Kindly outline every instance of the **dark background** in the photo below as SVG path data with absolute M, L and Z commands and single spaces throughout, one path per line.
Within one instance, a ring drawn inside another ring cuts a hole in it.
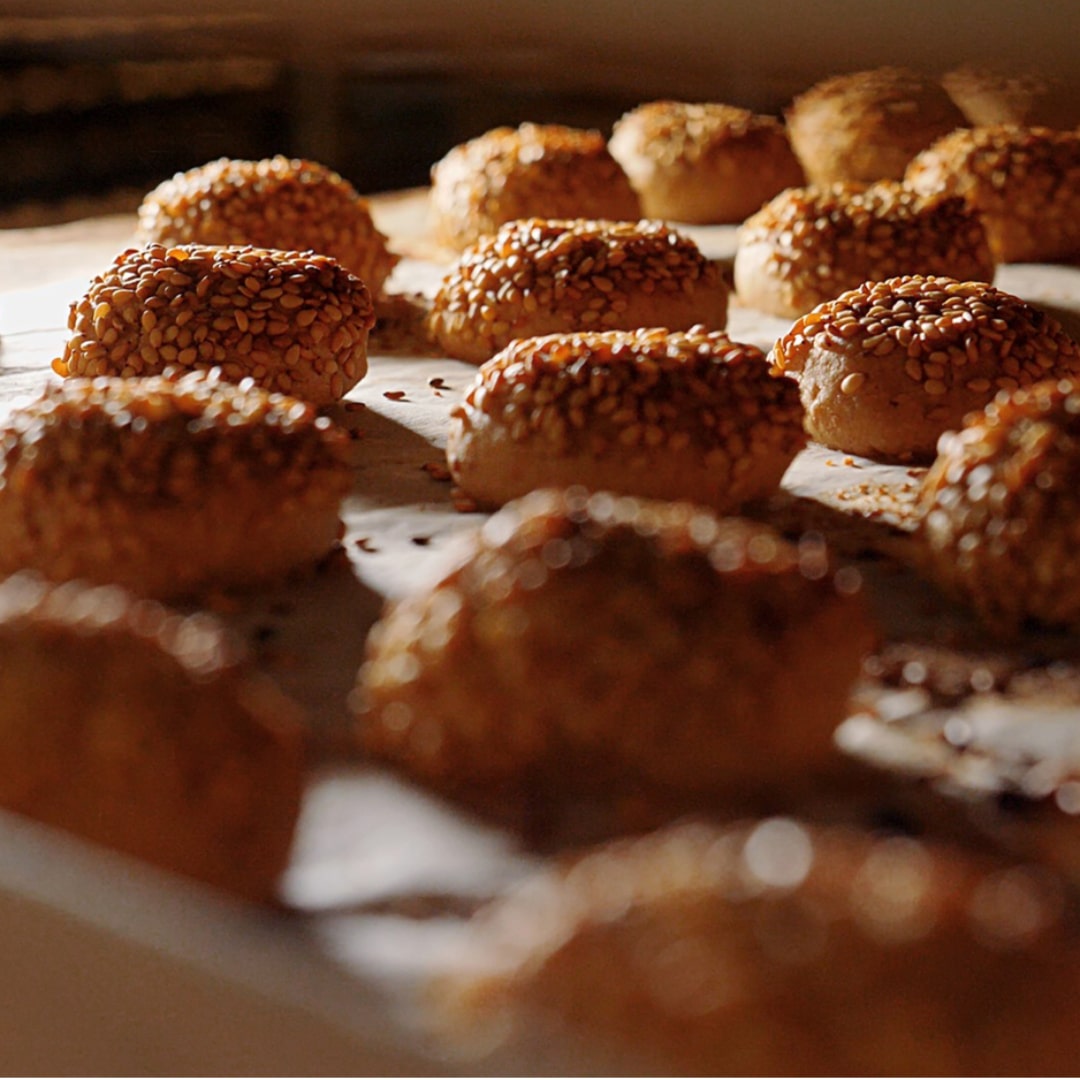
M 368 193 L 426 183 L 429 166 L 454 144 L 501 123 L 561 122 L 607 130 L 624 110 L 658 97 L 724 101 L 778 114 L 796 93 L 828 74 L 893 62 L 937 74 L 963 61 L 1044 73 L 1059 82 L 1058 93 L 1071 100 L 1078 96 L 1072 51 L 1080 29 L 1080 5 L 1074 0 L 1035 4 L 851 0 L 633 3 L 616 0 L 535 0 L 530 5 L 481 0 L 462 2 L 239 1 L 228 6 L 197 0 L 178 5 L 0 0 L 0 226 L 39 224 L 134 207 L 144 192 L 175 172 L 223 156 L 258 158 L 279 152 L 321 160 Z

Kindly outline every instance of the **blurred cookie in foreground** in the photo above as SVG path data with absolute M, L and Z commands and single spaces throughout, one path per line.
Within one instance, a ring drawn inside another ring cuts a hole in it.
M 792 380 L 773 376 L 762 352 L 754 346 L 734 343 L 722 332 L 695 328 L 683 334 L 661 330 L 615 331 L 557 335 L 516 341 L 481 367 L 463 399 L 452 411 L 446 454 L 453 479 L 463 493 L 482 506 L 495 507 L 540 487 L 582 486 L 653 498 L 686 499 L 725 513 L 775 493 L 788 466 L 806 443 L 798 388 Z
M 1062 1004 L 1079 991 L 1076 930 L 1066 919 L 1064 894 L 1056 879 L 1033 867 L 985 859 L 948 846 L 772 818 L 728 827 L 691 824 L 604 846 L 536 875 L 478 914 L 471 929 L 468 968 L 439 978 L 432 988 L 443 1034 L 464 1057 L 557 1039 L 596 1054 L 607 1071 L 667 1075 L 977 1075 L 1069 1072 L 1080 1053 L 1080 1030 Z
M 499 229 L 506 222 L 523 218 L 575 218 L 637 221 L 642 216 L 638 197 L 600 132 L 552 124 L 525 123 L 516 128 L 499 127 L 456 147 L 432 167 L 430 198 L 432 225 L 438 241 L 458 251 Z
M 643 104 L 626 114 L 615 124 L 609 144 L 612 154 L 620 162 L 640 196 L 644 216 L 700 224 L 740 222 L 785 188 L 804 184 L 804 175 L 782 124 L 777 119 L 727 104 L 660 101 Z
M 266 389 L 291 394 L 320 405 L 340 400 L 367 372 L 367 338 L 375 320 L 371 295 L 364 283 L 331 258 L 306 252 L 200 245 L 170 247 L 154 244 L 123 252 L 106 271 L 93 280 L 84 296 L 72 304 L 67 322 L 71 335 L 53 369 L 62 376 L 147 376 L 161 374 L 166 368 L 206 370 L 216 366 L 224 378 L 236 383 L 247 377 Z
M 206 614 L 183 616 L 115 587 L 92 588 L 79 583 L 50 586 L 34 575 L 19 574 L 0 583 L 0 806 L 252 900 L 271 902 L 289 855 L 303 781 L 302 721 L 297 708 L 266 680 L 250 672 L 217 620 Z
M 982 412 L 971 415 L 963 428 L 942 438 L 936 461 L 925 478 L 922 493 L 923 516 L 919 534 L 928 573 L 945 590 L 977 612 L 988 628 L 1012 635 L 1034 624 L 1062 628 L 1080 625 L 1080 570 L 1075 555 L 1080 543 L 1080 380 L 1049 381 L 999 396 Z
M 661 327 L 685 331 L 699 324 L 711 329 L 725 328 L 729 290 L 717 266 L 703 255 L 692 240 L 658 222 L 567 221 L 535 219 L 511 222 L 465 251 L 442 282 L 428 320 L 429 333 L 448 356 L 480 365 L 516 339 L 557 333 Z
M 809 181 L 817 186 L 837 182 L 870 183 L 883 179 L 900 180 L 910 159 L 938 138 L 968 122 L 938 81 L 906 68 L 884 67 L 877 69 L 839 75 L 825 79 L 794 99 L 785 114 L 789 137 Z
M 962 424 L 966 415 L 989 404 L 998 392 L 1031 385 L 1044 379 L 1080 374 L 1080 348 L 1051 316 L 1017 297 L 982 283 L 913 275 L 864 285 L 820 306 L 796 322 L 770 353 L 774 366 L 798 379 L 809 436 L 827 447 L 883 461 L 925 463 L 933 461 L 939 437 Z
M 1000 262 L 1068 262 L 1080 259 L 1080 130 L 1057 131 L 1047 128 L 1000 125 L 959 130 L 933 144 L 909 164 L 904 183 L 923 194 L 959 195 L 983 220 L 994 257 Z
M 53 580 L 80 578 L 99 583 L 116 583 L 161 599 L 186 597 L 217 588 L 240 587 L 279 580 L 295 569 L 312 565 L 329 551 L 342 533 L 338 504 L 352 485 L 348 437 L 306 403 L 248 385 L 235 386 L 210 375 L 194 372 L 180 379 L 71 379 L 47 389 L 38 400 L 12 411 L 0 427 L 0 574 L 31 567 Z
M 693 504 L 656 502 L 576 489 L 534 492 L 495 513 L 440 582 L 392 605 L 372 631 L 356 697 L 359 738 L 364 750 L 438 790 L 467 797 L 475 792 L 549 800 L 640 796 L 661 805 L 690 798 L 738 803 L 741 797 L 768 792 L 781 801 L 838 763 L 831 735 L 845 714 L 850 686 L 875 635 L 866 620 L 857 572 L 832 567 L 820 536 L 790 544 L 767 526 L 717 515 Z
M 375 227 L 368 204 L 348 181 L 318 162 L 278 156 L 257 161 L 223 158 L 175 175 L 147 194 L 139 209 L 138 237 L 141 242 L 167 245 L 200 244 L 219 246 L 244 246 L 302 252 L 311 251 L 334 258 L 363 281 L 373 295 L 377 295 L 398 259 L 387 249 L 387 238 Z
M 740 230 L 734 266 L 734 280 L 738 299 L 743 305 L 781 317 L 795 318 L 867 281 L 877 281 L 903 274 L 943 275 L 963 280 L 993 281 L 995 266 L 984 228 L 977 214 L 958 197 L 921 196 L 892 181 L 884 181 L 865 188 L 849 185 L 797 188 L 784 191 L 750 218 Z

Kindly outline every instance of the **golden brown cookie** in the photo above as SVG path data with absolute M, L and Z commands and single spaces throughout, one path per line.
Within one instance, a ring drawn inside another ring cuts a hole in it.
M 516 128 L 499 127 L 456 147 L 432 167 L 430 197 L 433 228 L 438 241 L 458 251 L 495 232 L 503 223 L 522 218 L 637 220 L 642 216 L 639 201 L 625 173 L 609 152 L 604 136 L 598 131 L 577 129 L 561 125 L 525 123 Z
M 606 846 L 536 874 L 477 916 L 468 945 L 471 964 L 435 984 L 443 1027 L 460 1052 L 482 1055 L 494 1046 L 565 1046 L 598 1054 L 598 1073 L 723 1076 L 1068 1074 L 1080 1053 L 1080 1032 L 1066 1003 L 1079 990 L 1076 930 L 1066 918 L 1064 893 L 1057 881 L 1033 867 L 989 860 L 943 844 L 812 825 L 782 817 L 725 827 L 694 823 Z
M 195 245 L 172 247 L 153 244 L 121 253 L 108 270 L 94 279 L 83 297 L 72 304 L 68 322 L 70 337 L 53 370 L 64 376 L 144 376 L 161 374 L 166 368 L 206 370 L 216 366 L 230 382 L 250 378 L 260 386 L 324 405 L 342 398 L 367 372 L 367 337 L 374 323 L 374 310 L 367 286 L 333 259 L 316 254 L 250 248 Z
M 970 126 L 977 127 L 1002 124 L 1039 125 L 1064 128 L 1074 127 L 1080 115 L 1074 107 L 1068 108 L 1061 99 L 1062 89 L 1053 78 L 1033 71 L 1009 71 L 970 64 L 964 64 L 945 73 L 941 81 L 946 91 L 964 114 Z
M 437 583 L 391 606 L 371 633 L 356 700 L 359 738 L 365 750 L 435 788 L 464 795 L 480 790 L 549 799 L 644 794 L 661 802 L 692 797 L 730 802 L 763 789 L 789 791 L 837 764 L 831 734 L 846 712 L 849 688 L 873 639 L 851 571 L 834 574 L 819 538 L 802 545 L 787 542 L 767 526 L 715 514 L 687 503 L 662 503 L 573 488 L 563 492 L 539 491 L 508 505 L 490 519 L 461 559 Z
M 271 901 L 288 858 L 303 785 L 303 728 L 297 707 L 247 667 L 216 618 L 205 614 L 184 616 L 110 586 L 93 588 L 76 582 L 52 587 L 34 575 L 19 574 L 0 583 L 0 806 L 252 900 Z
M 238 387 L 200 372 L 178 379 L 71 379 L 47 389 L 39 399 L 12 412 L 0 427 L 0 574 L 32 567 L 54 580 L 81 578 L 100 583 L 117 583 L 158 598 L 178 598 L 216 588 L 274 581 L 325 556 L 342 532 L 338 505 L 353 483 L 346 435 L 304 402 L 246 385 Z
M 849 185 L 789 189 L 776 197 L 746 222 L 740 232 L 734 267 L 735 292 L 743 305 L 785 318 L 795 318 L 859 285 L 904 274 L 942 275 L 964 280 L 993 281 L 995 267 L 985 231 L 978 215 L 959 198 L 917 195 L 893 181 L 884 181 L 865 188 Z
M 1028 385 L 1050 377 L 1080 374 L 1080 349 L 1051 316 L 1012 295 L 979 282 L 959 282 L 945 278 L 908 276 L 862 285 L 800 318 L 770 354 L 776 368 L 798 378 L 809 436 L 827 447 L 884 461 L 932 462 L 940 435 L 960 426 L 967 414 L 988 404 L 999 391 Z
M 398 259 L 388 251 L 386 237 L 374 226 L 369 205 L 341 175 L 316 162 L 279 156 L 257 161 L 223 158 L 176 175 L 147 194 L 139 209 L 138 238 L 143 243 L 243 246 L 301 252 L 312 251 L 334 258 L 363 281 L 373 295 L 377 295 Z
M 921 495 L 922 519 L 919 533 L 928 572 L 937 583 L 974 610 L 992 630 L 1014 635 L 1029 622 L 1058 627 L 1075 627 L 1080 621 L 1080 567 L 1075 556 L 1080 546 L 1080 382 L 1074 379 L 1044 382 L 998 396 L 985 410 L 971 415 L 962 429 L 943 437 L 936 460 L 925 479 Z
M 804 184 L 804 175 L 783 126 L 777 119 L 727 104 L 657 101 L 638 106 L 616 122 L 608 145 L 640 195 L 644 216 L 693 223 L 739 223 L 784 189 Z
M 785 114 L 790 140 L 810 183 L 821 186 L 836 182 L 870 183 L 883 179 L 900 180 L 910 159 L 936 139 L 967 123 L 964 116 L 938 81 L 907 69 L 887 67 L 829 77 L 795 98 Z
M 1047 128 L 1002 125 L 960 130 L 936 142 L 910 162 L 904 182 L 919 193 L 958 195 L 982 218 L 994 256 L 1000 262 L 1068 262 L 1080 259 L 1080 131 L 1057 131 Z
M 726 325 L 728 290 L 716 265 L 704 257 L 693 241 L 659 222 L 561 221 L 535 219 L 511 222 L 464 252 L 436 294 L 428 325 L 431 335 L 448 356 L 480 365 L 517 338 L 594 330 L 630 330 L 652 326 L 684 331 L 699 324 L 714 330 Z
M 446 451 L 451 475 L 462 492 L 483 507 L 499 506 L 536 488 L 575 485 L 653 498 L 687 499 L 725 514 L 776 492 L 782 476 L 806 441 L 797 386 L 789 379 L 772 377 L 763 353 L 757 347 L 732 342 L 723 332 L 695 328 L 686 333 L 649 330 L 581 333 L 517 340 L 481 367 L 461 403 L 452 410 Z

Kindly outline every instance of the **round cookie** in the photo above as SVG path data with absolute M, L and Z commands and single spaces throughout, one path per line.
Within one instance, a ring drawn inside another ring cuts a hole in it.
M 999 391 L 1033 384 L 1046 378 L 1080 374 L 1080 349 L 1052 317 L 1018 298 L 979 282 L 958 282 L 950 279 L 907 276 L 861 286 L 803 316 L 776 345 L 771 355 L 775 367 L 798 378 L 809 436 L 827 447 L 883 461 L 932 462 L 940 435 L 961 425 L 967 413 L 985 407 Z
M 904 183 L 923 194 L 944 194 L 962 197 L 983 220 L 992 251 L 999 262 L 1069 262 L 1080 258 L 1080 132 L 1003 125 L 960 130 L 942 139 L 917 156 L 908 167 Z
M 541 798 L 642 798 L 661 807 L 692 798 L 735 802 L 751 793 L 795 787 L 837 766 L 831 735 L 846 712 L 849 687 L 873 638 L 851 570 L 832 575 L 820 537 L 797 546 L 764 526 L 683 503 L 654 502 L 573 488 L 564 492 L 538 491 L 503 508 L 487 522 L 460 560 L 434 585 L 391 606 L 371 633 L 354 703 L 361 745 L 374 757 L 393 763 L 418 780 L 453 794 Z
M 329 257 L 307 253 L 250 248 L 195 245 L 172 247 L 153 244 L 121 253 L 109 269 L 92 281 L 85 295 L 71 306 L 68 323 L 71 335 L 53 369 L 62 376 L 144 376 L 161 374 L 166 368 L 206 370 L 217 367 L 225 378 L 236 383 L 248 377 L 264 388 L 294 395 L 322 406 L 342 398 L 367 372 L 367 338 L 375 320 L 370 292 L 362 282 Z
M 637 220 L 642 216 L 639 200 L 623 170 L 611 155 L 601 132 L 550 124 L 524 123 L 517 128 L 499 127 L 456 147 L 432 167 L 430 197 L 432 226 L 437 240 L 458 251 L 495 232 L 506 222 L 523 218 Z
M 1080 621 L 1080 569 L 1075 558 L 1080 542 L 1080 383 L 1076 380 L 1049 381 L 999 396 L 981 412 L 972 414 L 963 428 L 944 437 L 921 491 L 922 516 L 919 532 L 926 571 L 946 591 L 973 609 L 992 630 L 1005 635 L 1018 633 L 1031 622 L 1056 627 L 1075 627 Z
M 773 1076 L 1048 1075 L 1070 1072 L 1080 1050 L 1080 1031 L 1062 1004 L 1079 990 L 1077 944 L 1060 884 L 1034 867 L 993 860 L 947 844 L 816 826 L 785 817 L 732 825 L 684 824 L 632 840 L 610 843 L 536 872 L 478 914 L 467 942 L 470 964 L 438 978 L 432 989 L 443 1033 L 476 1072 L 488 1070 L 482 1059 L 496 1047 L 506 1055 L 532 1045 L 543 1061 L 565 1047 L 571 1070 L 600 1075 Z
M 638 106 L 616 122 L 608 145 L 640 196 L 644 216 L 700 224 L 741 222 L 785 188 L 804 184 L 804 174 L 779 120 L 727 104 L 657 101 Z
M 942 275 L 964 280 L 993 281 L 995 265 L 981 220 L 960 198 L 918 195 L 890 180 L 864 188 L 848 185 L 788 189 L 776 197 L 746 222 L 740 231 L 734 266 L 734 281 L 739 301 L 745 306 L 785 318 L 794 318 L 866 281 L 882 280 L 903 274 Z
M 265 679 L 252 672 L 217 620 L 208 614 L 184 616 L 110 586 L 94 588 L 74 582 L 52 587 L 33 574 L 19 574 L 0 583 L 0 806 L 255 901 L 272 902 L 288 859 L 304 781 L 303 727 L 298 708 Z
M 388 251 L 386 237 L 375 227 L 368 204 L 348 181 L 319 163 L 279 156 L 257 161 L 223 158 L 181 173 L 162 183 L 145 197 L 138 211 L 138 239 L 143 243 L 243 246 L 301 252 L 312 251 L 334 258 L 363 281 L 373 295 L 377 295 L 398 259 Z
M 942 75 L 942 86 L 964 114 L 970 126 L 977 127 L 1002 124 L 1037 125 L 1064 129 L 1075 127 L 1080 116 L 1074 108 L 1067 108 L 1059 98 L 1061 87 L 1044 75 L 1033 72 L 1010 72 L 963 64 Z
M 511 222 L 464 253 L 441 284 L 428 319 L 429 333 L 448 356 L 480 365 L 517 338 L 597 330 L 630 330 L 652 326 L 684 331 L 699 324 L 714 330 L 726 326 L 728 290 L 717 266 L 703 256 L 694 242 L 659 222 L 561 221 L 535 219 Z
M 640 496 L 697 502 L 724 514 L 775 492 L 791 461 L 806 443 L 799 392 L 793 381 L 772 376 L 763 353 L 755 347 L 732 342 L 724 333 L 696 328 L 685 334 L 654 330 L 594 332 L 517 340 L 481 367 L 461 403 L 452 410 L 446 450 L 451 475 L 461 491 L 481 506 L 494 507 L 541 487 L 582 486 Z
M 909 161 L 920 151 L 945 134 L 966 124 L 965 118 L 938 81 L 906 69 L 885 67 L 830 77 L 796 97 L 785 113 L 789 138 L 810 183 L 821 186 L 836 182 L 871 183 L 883 179 L 900 180 Z
M 326 555 L 341 534 L 339 503 L 352 485 L 348 437 L 304 402 L 246 385 L 238 387 L 199 372 L 174 381 L 163 377 L 72 379 L 46 390 L 39 399 L 12 412 L 0 426 L 0 575 L 31 567 L 53 580 L 79 579 L 124 585 L 139 593 L 165 599 L 184 597 L 210 589 L 273 581 Z

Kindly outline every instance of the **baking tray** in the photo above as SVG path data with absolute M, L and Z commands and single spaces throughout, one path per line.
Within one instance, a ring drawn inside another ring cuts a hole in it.
M 407 333 L 377 338 L 367 375 L 338 415 L 357 432 L 357 482 L 342 511 L 347 528 L 341 551 L 307 578 L 218 605 L 218 614 L 249 642 L 256 661 L 307 707 L 317 752 L 279 911 L 259 911 L 9 815 L 0 817 L 0 931 L 7 963 L 0 991 L 0 1065 L 7 1073 L 286 1073 L 565 1072 L 605 1071 L 605 1058 L 568 1040 L 494 1047 L 483 1059 L 458 1060 L 429 1037 L 424 988 L 431 976 L 471 963 L 464 926 L 475 907 L 543 859 L 516 832 L 477 819 L 354 757 L 345 707 L 368 631 L 386 599 L 435 579 L 458 540 L 484 518 L 457 510 L 442 466 L 447 415 L 476 369 L 411 345 Z M 982 774 L 959 775 L 939 729 L 945 720 L 929 686 L 884 674 L 843 731 L 852 753 L 891 756 L 894 775 L 915 778 L 894 797 L 896 811 L 935 819 L 941 805 L 957 806 L 934 788 L 944 781 L 964 790 L 960 805 L 987 805 L 986 795 L 1021 788 L 1034 763 L 1057 762 L 1042 816 L 960 823 L 950 811 L 948 829 L 973 829 L 1018 851 L 1043 850 L 1069 873 L 1073 811 L 1059 794 L 1080 778 L 1078 712 L 1072 699 L 982 695 L 971 718 L 982 737 Z M 0 235 L 0 411 L 38 390 L 53 377 L 48 364 L 62 349 L 68 305 L 132 238 L 133 219 L 115 217 Z M 919 470 L 883 466 L 811 446 L 785 477 L 789 513 L 821 513 L 843 523 L 853 551 L 868 559 L 868 579 L 899 643 L 907 632 L 931 646 L 941 611 L 882 550 L 904 543 Z M 413 191 L 374 198 L 376 220 L 404 257 L 388 287 L 403 296 L 430 295 L 444 270 L 443 256 L 427 241 L 425 192 Z M 997 285 L 1051 308 L 1074 333 L 1080 325 L 1080 269 L 1016 265 L 999 270 Z M 790 324 L 732 305 L 730 336 L 768 349 Z M 731 259 L 734 228 L 687 228 L 711 258 Z M 417 306 L 404 299 L 390 309 L 407 326 Z

